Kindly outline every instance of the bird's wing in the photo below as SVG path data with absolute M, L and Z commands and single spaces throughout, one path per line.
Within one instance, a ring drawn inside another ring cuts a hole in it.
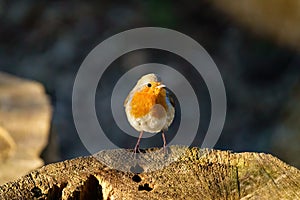
M 131 91 L 126 98 L 124 102 L 124 108 L 128 102 L 129 99 L 131 95 Z
M 175 107 L 175 102 L 174 98 L 175 100 L 175 95 L 174 94 L 170 89 L 166 87 L 165 90 L 166 88 L 166 95 L 167 95 L 172 106 Z
M 131 97 L 132 99 L 132 97 L 134 93 L 135 91 L 136 93 L 136 87 L 134 87 L 130 93 L 129 93 L 124 102 L 124 105 L 125 107 L 128 102 Z

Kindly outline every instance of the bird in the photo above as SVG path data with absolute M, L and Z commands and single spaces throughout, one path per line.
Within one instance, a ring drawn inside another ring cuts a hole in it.
M 162 132 L 163 148 L 166 154 L 166 144 L 165 133 L 168 129 L 168 127 L 172 124 L 175 114 L 175 108 L 174 99 L 170 91 L 162 82 L 160 77 L 157 74 L 151 73 L 143 76 L 138 80 L 136 84 L 130 92 L 124 102 L 125 112 L 130 125 L 136 130 L 140 132 L 137 142 L 134 149 L 134 155 L 141 149 L 139 149 L 140 141 L 144 132 L 155 133 Z

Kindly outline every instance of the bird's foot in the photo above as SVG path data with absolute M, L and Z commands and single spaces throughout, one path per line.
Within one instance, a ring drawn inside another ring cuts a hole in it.
M 165 146 L 161 148 L 160 151 L 161 152 L 165 154 L 166 154 L 170 153 L 168 152 L 168 148 Z
M 139 149 L 139 145 L 136 145 L 134 149 L 133 150 L 133 157 L 136 158 L 136 154 L 139 153 L 141 153 L 141 150 Z

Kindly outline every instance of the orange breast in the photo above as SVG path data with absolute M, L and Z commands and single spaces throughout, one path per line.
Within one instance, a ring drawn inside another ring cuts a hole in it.
M 166 94 L 166 93 L 165 89 L 162 88 L 159 93 L 158 95 L 153 94 L 152 91 L 146 90 L 139 91 L 137 92 L 133 95 L 131 103 L 130 102 L 131 108 L 131 114 L 135 117 L 137 118 L 142 117 L 149 113 L 151 109 L 155 104 L 159 104 L 162 105 L 167 111 L 167 105 L 165 100 Z
M 167 112 L 168 108 L 166 101 L 166 90 L 163 88 L 162 88 L 159 93 L 156 99 L 156 104 L 158 104 L 162 105 L 165 109 Z

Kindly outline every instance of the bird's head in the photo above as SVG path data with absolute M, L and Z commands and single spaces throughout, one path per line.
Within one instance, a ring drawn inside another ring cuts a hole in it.
M 140 78 L 136 86 L 139 91 L 147 93 L 150 95 L 154 95 L 157 96 L 162 92 L 165 90 L 163 88 L 166 86 L 161 83 L 161 79 L 155 74 L 147 74 Z

